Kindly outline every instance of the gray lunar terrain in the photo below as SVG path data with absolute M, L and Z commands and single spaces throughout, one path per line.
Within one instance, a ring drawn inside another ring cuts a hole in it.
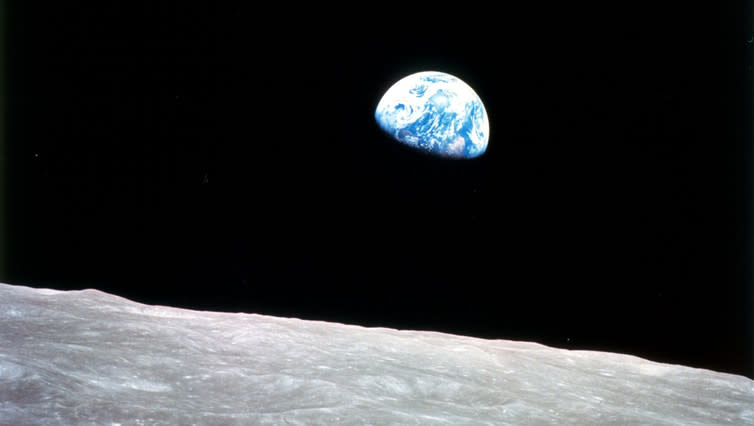
M 527 342 L 482 339 L 433 332 L 386 329 L 240 313 L 205 312 L 141 304 L 96 290 L 61 291 L 0 284 L 0 425 L 111 425 L 390 424 L 538 424 L 735 424 L 754 424 L 754 382 L 746 377 L 681 366 L 653 362 L 633 356 L 604 352 L 563 350 Z

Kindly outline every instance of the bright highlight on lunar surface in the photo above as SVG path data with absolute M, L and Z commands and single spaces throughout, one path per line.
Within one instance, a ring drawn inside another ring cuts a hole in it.
M 485 108 L 481 100 L 471 87 L 457 77 L 442 72 L 426 71 L 410 75 L 396 82 L 382 97 L 375 112 L 375 118 L 383 130 L 399 141 L 409 146 L 444 157 L 457 158 L 472 158 L 480 156 L 486 151 L 489 137 L 489 122 Z
M 0 425 L 485 425 L 640 424 L 665 425 L 754 424 L 754 382 L 746 377 L 650 361 L 633 356 L 603 352 L 562 350 L 528 342 L 483 339 L 433 332 L 370 328 L 327 322 L 239 313 L 204 312 L 141 304 L 95 290 L 61 291 L 0 284 Z

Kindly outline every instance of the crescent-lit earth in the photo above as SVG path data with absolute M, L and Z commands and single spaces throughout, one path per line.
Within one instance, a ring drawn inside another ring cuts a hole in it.
M 390 87 L 380 100 L 375 112 L 375 118 L 381 128 L 395 139 L 411 147 L 443 157 L 454 158 L 474 158 L 483 154 L 487 148 L 489 136 L 489 122 L 485 108 L 480 98 L 472 88 L 460 79 L 447 73 L 433 71 L 417 72 L 403 78 Z

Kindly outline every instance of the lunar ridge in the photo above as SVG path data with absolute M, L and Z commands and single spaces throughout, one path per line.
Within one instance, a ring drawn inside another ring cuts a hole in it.
M 581 424 L 754 424 L 754 382 L 746 377 L 677 365 L 663 364 L 628 355 L 602 352 L 558 349 L 531 342 L 489 340 L 436 332 L 387 329 L 242 313 L 208 312 L 142 304 L 96 290 L 62 291 L 0 283 L 0 424 L 139 424 L 162 425 L 185 424 Z

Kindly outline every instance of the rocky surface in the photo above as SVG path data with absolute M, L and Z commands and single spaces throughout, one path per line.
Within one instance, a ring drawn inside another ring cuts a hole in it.
M 63 291 L 0 284 L 0 424 L 195 425 L 264 424 L 441 424 L 754 424 L 754 381 L 744 377 L 675 365 L 661 364 L 622 354 L 555 349 L 535 343 L 482 339 L 424 331 L 407 331 L 238 313 L 204 312 L 141 304 L 95 290 Z

